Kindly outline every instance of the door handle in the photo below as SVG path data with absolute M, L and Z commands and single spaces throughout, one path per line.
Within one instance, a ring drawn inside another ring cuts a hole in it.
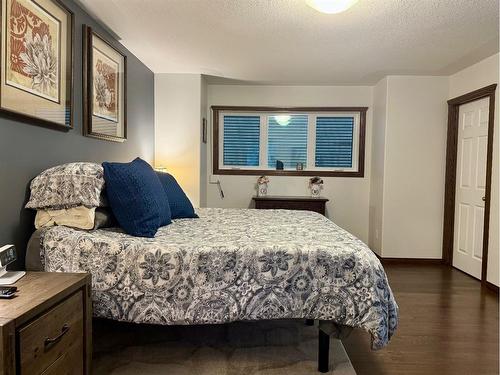
M 484 195 L 482 198 L 482 201 L 486 201 L 486 197 Z

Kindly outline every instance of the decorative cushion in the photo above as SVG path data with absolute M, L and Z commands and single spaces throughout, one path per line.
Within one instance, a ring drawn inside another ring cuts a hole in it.
M 168 198 L 171 214 L 172 219 L 187 218 L 198 218 L 198 216 L 195 212 L 193 207 L 187 196 L 173 176 L 168 173 L 162 172 L 156 172 L 164 188 Z
M 44 209 L 38 210 L 35 219 L 35 228 L 38 229 L 57 225 L 61 225 L 81 229 L 93 229 L 95 222 L 95 213 L 96 207 L 88 208 L 84 206 L 71 207 L 73 208 L 64 209 L 50 210 Z
M 40 209 L 59 209 L 75 207 L 82 205 L 88 207 L 97 207 L 103 204 L 101 196 L 104 186 L 103 167 L 97 163 L 78 162 L 60 165 L 50 168 L 44 171 L 34 178 L 30 184 L 31 194 L 28 202 L 25 208 Z
M 107 197 L 113 213 L 121 227 L 130 235 L 144 237 L 154 237 L 159 227 L 171 224 L 171 214 L 167 195 L 156 173 L 148 163 L 138 158 L 129 163 L 103 163 L 104 173 L 107 189 Z
M 86 230 L 112 227 L 116 225 L 116 220 L 110 210 L 99 207 L 88 208 L 84 206 L 71 207 L 73 208 L 52 210 L 48 209 L 42 209 L 38 210 L 35 219 L 35 228 L 37 229 L 60 225 Z

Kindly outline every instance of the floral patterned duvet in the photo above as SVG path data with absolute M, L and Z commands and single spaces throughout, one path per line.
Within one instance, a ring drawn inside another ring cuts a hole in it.
M 61 226 L 54 227 L 44 232 L 41 239 L 42 260 L 46 271 L 75 272 L 89 272 L 93 275 L 94 316 L 129 322 L 163 324 L 214 324 L 234 321 L 293 318 L 332 321 L 340 325 L 362 328 L 371 333 L 373 349 L 384 347 L 396 329 L 398 318 L 398 308 L 379 260 L 364 243 L 319 214 L 305 211 L 204 208 L 196 210 L 201 218 L 175 220 L 171 225 L 161 228 L 154 239 L 131 237 L 118 229 L 102 229 L 88 232 Z

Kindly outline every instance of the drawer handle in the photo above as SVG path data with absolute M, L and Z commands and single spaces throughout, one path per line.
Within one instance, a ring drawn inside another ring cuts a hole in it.
M 53 338 L 45 338 L 44 344 L 45 350 L 47 350 L 62 339 L 64 335 L 68 332 L 70 328 L 69 324 L 65 323 L 63 326 L 59 335 Z

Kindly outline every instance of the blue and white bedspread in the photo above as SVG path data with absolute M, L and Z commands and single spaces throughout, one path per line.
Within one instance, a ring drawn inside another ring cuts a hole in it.
M 214 324 L 234 321 L 301 318 L 316 319 L 353 327 L 360 327 L 371 333 L 373 349 L 379 349 L 386 345 L 396 328 L 398 320 L 398 308 L 379 260 L 364 243 L 320 214 L 304 211 L 236 209 L 206 209 L 196 210 L 201 218 L 175 220 L 171 225 L 161 228 L 154 239 L 132 237 L 117 229 L 102 229 L 88 232 L 61 226 L 54 227 L 44 232 L 41 242 L 42 260 L 46 271 L 77 272 L 90 272 L 92 276 L 94 315 L 121 321 L 161 324 Z

